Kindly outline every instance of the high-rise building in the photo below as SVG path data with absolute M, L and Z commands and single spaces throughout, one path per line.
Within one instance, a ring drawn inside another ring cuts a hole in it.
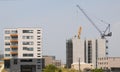
M 71 48 L 72 52 L 66 52 L 66 55 L 70 55 L 68 54 L 72 55 L 73 58 L 71 60 L 73 61 L 70 65 L 73 63 L 75 63 L 79 61 L 80 58 L 80 62 L 89 63 L 91 63 L 95 66 L 93 67 L 97 67 L 97 58 L 100 57 L 106 57 L 107 53 L 106 46 L 106 40 L 104 39 L 80 39 L 76 37 L 75 37 L 73 38 L 72 39 L 72 48 L 71 46 L 72 50 Z M 70 57 L 66 57 L 66 60 L 70 59 L 68 58 Z M 66 64 L 68 63 L 70 62 L 66 62 Z M 67 46 L 66 48 L 68 49 Z
M 5 68 L 9 69 L 10 72 L 42 72 L 42 29 L 40 28 L 17 28 L 15 29 L 4 29 L 4 60 Z

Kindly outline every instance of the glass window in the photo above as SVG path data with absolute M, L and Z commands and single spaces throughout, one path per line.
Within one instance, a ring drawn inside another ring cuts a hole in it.
M 5 34 L 10 34 L 10 32 L 11 31 L 7 30 L 6 29 Z
M 23 47 L 23 50 L 32 51 L 33 51 L 33 47 Z
M 33 57 L 33 54 L 23 54 L 23 57 Z
M 36 31 L 40 31 L 42 30 L 38 30 Z
M 36 45 L 40 45 L 42 44 L 38 44 Z
M 36 36 L 39 37 L 41 36 Z
M 22 62 L 32 62 L 32 59 L 21 59 L 23 60 L 19 60 Z
M 37 40 L 40 40 L 40 38 L 37 38 Z
M 37 53 L 37 55 L 40 55 L 40 53 Z
M 38 56 L 36 57 L 40 57 L 42 56 Z
M 10 57 L 10 54 L 5 54 L 6 57 Z
M 40 47 L 37 47 L 37 49 L 40 49 Z
M 19 60 L 15 59 L 14 60 L 14 64 L 17 64 L 17 61 Z
M 5 48 L 5 51 L 10 51 L 10 48 Z
M 23 30 L 23 33 L 33 33 L 33 30 Z
M 5 40 L 10 40 L 10 36 L 5 36 Z
M 39 40 L 37 43 L 41 43 Z
M 37 63 L 41 63 L 41 60 L 37 60 Z
M 42 32 L 37 32 L 37 34 L 40 34 Z
M 10 42 L 5 42 L 5 45 L 10 45 Z
M 17 32 L 17 30 L 12 30 L 11 32 L 12 34 L 16 34 Z
M 33 45 L 35 43 L 31 42 L 23 42 L 23 45 Z
M 36 50 L 39 51 L 41 50 Z
M 36 68 L 41 69 L 41 66 L 39 65 L 36 66 L 38 67 Z

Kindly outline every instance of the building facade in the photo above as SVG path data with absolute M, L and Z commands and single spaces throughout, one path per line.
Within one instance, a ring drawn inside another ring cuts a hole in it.
M 106 40 L 104 39 L 83 39 L 85 40 L 82 39 L 74 38 L 72 39 L 73 43 L 73 64 L 74 62 L 78 62 L 78 61 L 80 57 L 80 62 L 89 63 L 93 63 L 94 67 L 97 67 L 97 58 L 100 57 L 106 57 L 107 56 L 106 53 L 107 53 L 106 50 L 107 52 L 106 47 Z
M 106 40 L 104 39 L 80 39 L 76 37 L 73 37 L 72 40 L 72 45 L 69 46 L 71 47 L 69 47 L 67 43 L 66 46 L 67 44 L 66 51 L 67 51 L 68 47 L 69 48 L 71 48 L 70 50 L 73 52 L 68 51 L 70 52 L 66 52 L 66 56 L 67 54 L 68 56 L 70 53 L 70 56 L 72 56 L 71 59 L 72 63 L 68 65 L 71 65 L 73 63 L 79 62 L 78 61 L 80 57 L 80 62 L 89 63 L 93 63 L 94 67 L 97 68 L 97 58 L 100 57 L 106 57 L 108 53 L 107 52 Z M 66 60 L 70 58 L 70 57 L 65 56 L 67 57 L 66 58 Z M 70 61 L 68 62 L 66 62 L 66 64 L 70 63 Z
M 97 61 L 98 65 L 98 68 L 102 68 L 102 69 L 107 71 L 110 72 L 110 71 L 115 72 L 120 72 L 120 57 L 102 57 L 98 58 L 98 63 Z
M 10 72 L 42 72 L 42 29 L 40 28 L 17 28 L 15 29 L 5 29 L 4 32 L 4 60 L 5 68 L 6 68 L 10 70 Z
M 66 39 L 66 66 L 67 68 L 71 68 L 71 64 L 73 63 L 73 46 L 72 39 L 68 39 L 67 41 Z

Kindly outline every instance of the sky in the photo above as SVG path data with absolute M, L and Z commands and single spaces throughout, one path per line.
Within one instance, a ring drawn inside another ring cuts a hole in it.
M 78 29 L 81 25 L 82 29 L 81 37 L 82 39 L 87 38 L 96 38 L 100 37 L 100 34 L 99 33 L 91 23 L 87 20 L 83 14 L 76 6 L 77 4 L 81 6 L 81 7 L 88 15 L 94 22 L 99 28 L 102 32 L 106 28 L 106 24 L 99 21 L 102 20 L 110 24 L 111 26 L 111 30 L 113 34 L 113 36 L 109 38 L 108 37 L 109 43 L 109 56 L 120 56 L 120 41 L 120 16 L 120 0 L 0 0 L 0 44 L 0 50 L 3 51 L 4 49 L 4 29 L 7 28 L 29 27 L 41 27 L 43 30 L 43 55 L 54 55 L 58 59 L 65 63 L 66 55 L 66 40 L 73 37 L 75 35 L 77 35 Z

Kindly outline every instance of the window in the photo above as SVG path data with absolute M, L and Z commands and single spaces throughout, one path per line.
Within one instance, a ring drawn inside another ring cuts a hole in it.
M 33 51 L 33 47 L 23 47 L 23 50 L 32 51 Z
M 33 36 L 24 36 L 21 38 L 26 39 L 33 39 Z
M 10 57 L 10 54 L 5 54 L 6 57 Z
M 12 34 L 16 34 L 17 32 L 17 30 L 12 30 L 11 32 Z
M 37 38 L 37 40 L 40 40 L 42 38 Z
M 18 46 L 18 43 L 16 41 L 15 43 L 13 42 L 12 41 L 11 45 L 16 46 Z
M 33 54 L 23 54 L 23 57 L 33 57 Z
M 5 51 L 10 51 L 10 48 L 5 48 Z
M 37 53 L 37 55 L 40 55 L 40 53 Z
M 37 32 L 37 34 L 40 34 L 42 32 Z
M 5 36 L 5 40 L 10 40 L 10 36 Z
M 88 63 L 91 63 L 92 61 L 92 41 L 88 41 Z
M 19 60 L 22 62 L 32 62 L 32 59 L 21 59 L 23 60 Z
M 23 33 L 33 33 L 33 30 L 23 30 Z
M 23 42 L 23 45 L 33 45 L 33 42 Z
M 41 36 L 36 36 L 39 37 Z
M 38 30 L 36 31 L 40 31 L 42 30 Z
M 19 49 L 15 48 L 12 48 L 12 51 L 17 51 Z
M 38 56 L 36 57 L 40 57 L 42 56 Z
M 12 36 L 11 39 L 13 40 L 17 40 L 18 38 L 18 36 Z
M 14 60 L 14 64 L 17 64 L 17 61 L 19 60 L 15 59 Z
M 38 44 L 36 45 L 40 45 L 42 44 Z
M 11 31 L 7 30 L 6 29 L 5 34 L 10 34 L 10 32 Z
M 41 66 L 39 65 L 36 66 L 38 67 L 36 68 L 41 69 Z
M 39 40 L 37 43 L 41 43 Z
M 37 47 L 37 49 L 40 49 L 40 47 Z
M 39 59 L 37 59 L 37 63 L 41 63 L 41 60 Z
M 10 45 L 10 42 L 5 42 L 5 45 Z
M 41 50 L 36 50 L 39 51 Z

